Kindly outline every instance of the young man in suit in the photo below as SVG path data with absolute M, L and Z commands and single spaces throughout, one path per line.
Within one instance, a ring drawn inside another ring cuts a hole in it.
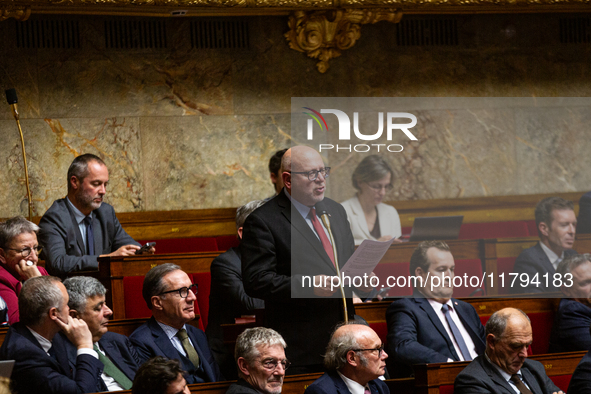
M 209 300 L 209 307 L 208 325 L 205 331 L 210 348 L 224 376 L 230 380 L 235 380 L 237 376 L 235 361 L 233 355 L 224 342 L 221 324 L 233 324 L 236 318 L 244 314 L 251 314 L 254 309 L 264 309 L 264 301 L 249 296 L 245 293 L 242 279 L 241 258 L 240 249 L 236 246 L 221 254 L 213 260 L 210 267 L 211 277 L 211 290 Z M 238 208 L 236 214 L 236 223 L 237 235 L 241 240 L 244 222 L 250 213 L 266 202 L 262 200 L 254 200 Z
M 383 345 L 377 334 L 370 327 L 354 322 L 339 327 L 332 336 L 325 353 L 324 362 L 327 372 L 313 383 L 305 390 L 305 394 L 354 394 L 358 393 L 383 394 L 390 394 L 387 385 L 379 377 L 383 376 L 385 372 L 387 355 Z
M 566 257 L 577 253 L 572 250 L 575 239 L 577 221 L 574 211 L 574 204 L 559 197 L 548 197 L 538 203 L 535 210 L 535 217 L 540 239 L 539 243 L 521 252 L 515 261 L 514 272 L 520 274 L 526 274 L 529 282 L 528 286 L 521 286 L 521 281 L 517 281 L 511 291 L 515 293 L 532 293 L 555 292 L 560 291 L 560 286 L 554 286 L 554 274 L 559 263 Z
M 468 361 L 483 353 L 485 348 L 485 337 L 484 328 L 475 309 L 470 304 L 452 298 L 455 263 L 448 245 L 442 241 L 425 241 L 420 243 L 411 256 L 410 267 L 410 274 L 417 279 L 412 298 L 399 299 L 391 304 L 386 313 L 388 328 L 388 347 L 391 358 L 389 370 L 394 377 L 406 377 L 412 374 L 412 365 L 430 363 L 460 361 Z M 441 281 L 433 281 L 437 277 Z
M 43 246 L 47 269 L 51 274 L 64 277 L 68 272 L 96 269 L 98 266 L 97 257 L 106 255 L 113 256 L 132 256 L 140 247 L 122 228 L 111 205 L 103 202 L 109 178 L 108 168 L 100 158 L 89 153 L 76 157 L 68 169 L 68 192 L 66 197 L 55 201 L 40 220 L 39 242 Z
M 496 312 L 491 316 L 486 325 L 486 353 L 474 359 L 456 378 L 454 385 L 454 393 L 459 394 L 470 393 L 513 394 L 517 393 L 550 394 L 564 394 L 546 374 L 544 366 L 540 362 L 527 359 L 527 350 L 533 341 L 531 324 L 526 314 L 520 310 L 512 308 L 506 308 Z
M 112 312 L 105 302 L 106 288 L 96 279 L 91 277 L 77 276 L 65 280 L 64 285 L 68 292 L 70 313 L 72 317 L 84 320 L 92 333 L 93 347 L 105 367 L 101 377 L 108 391 L 127 390 L 131 388 L 134 377 L 140 365 L 140 359 L 134 347 L 126 336 L 108 331 L 108 322 Z
M 322 371 L 322 353 L 334 326 L 340 321 L 345 320 L 343 303 L 339 297 L 338 287 L 331 288 L 330 278 L 337 276 L 336 261 L 342 268 L 354 251 L 354 241 L 344 208 L 334 201 L 324 197 L 326 182 L 330 168 L 325 166 L 320 154 L 310 147 L 295 146 L 287 151 L 282 158 L 284 189 L 275 197 L 249 215 L 244 225 L 243 237 L 240 245 L 244 285 L 247 295 L 265 300 L 265 325 L 279 332 L 289 345 L 287 354 L 292 363 L 289 374 L 309 373 Z M 319 218 L 324 208 L 329 215 L 336 248 L 335 257 L 327 229 Z M 322 282 L 320 287 L 314 287 L 304 281 L 305 276 Z M 352 302 L 347 300 L 349 318 L 353 318 L 354 310 Z M 346 289 L 347 297 L 351 296 L 350 290 Z
M 246 330 L 238 336 L 235 347 L 235 356 L 239 377 L 236 383 L 231 384 L 226 394 L 281 394 L 285 372 L 290 364 L 285 355 L 286 344 L 282 336 L 272 329 L 261 327 L 254 327 Z
M 93 393 L 102 391 L 106 388 L 100 378 L 103 371 L 103 364 L 99 361 L 97 353 L 93 349 L 92 335 L 87 325 L 83 320 L 69 316 L 68 294 L 64 286 L 58 278 L 49 276 L 41 276 L 29 279 L 24 283 L 19 298 L 20 322 L 11 326 L 0 350 L 0 360 L 16 360 L 11 378 L 15 392 L 22 393 L 44 393 L 67 394 Z M 60 331 L 64 333 L 67 339 L 61 335 Z
M 152 318 L 133 332 L 130 338 L 137 350 L 142 363 L 155 356 L 160 356 L 179 360 L 183 369 L 187 372 L 187 383 L 215 382 L 224 380 L 217 364 L 209 348 L 206 337 L 203 331 L 186 323 L 195 319 L 196 285 L 192 284 L 187 274 L 176 265 L 169 263 L 156 266 L 145 275 L 142 292 L 143 297 L 152 312 Z

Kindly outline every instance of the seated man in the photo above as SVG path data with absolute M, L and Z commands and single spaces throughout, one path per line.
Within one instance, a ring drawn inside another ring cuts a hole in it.
M 484 328 L 476 311 L 470 304 L 452 298 L 455 263 L 448 245 L 442 241 L 425 241 L 420 243 L 411 256 L 410 267 L 410 274 L 417 278 L 412 298 L 399 299 L 391 304 L 386 313 L 388 328 L 388 350 L 393 359 L 388 368 L 393 377 L 406 377 L 412 374 L 412 365 L 419 364 L 471 360 L 484 352 L 485 342 Z M 434 282 L 432 277 L 442 278 L 441 283 Z
M 558 266 L 557 271 L 564 280 L 561 289 L 563 293 L 567 298 L 563 298 L 560 302 L 558 310 L 555 316 L 550 338 L 549 353 L 580 351 L 591 349 L 591 335 L 589 331 L 591 324 L 591 254 L 567 256 Z M 572 275 L 572 282 L 568 280 L 567 274 Z
M 575 237 L 577 223 L 573 203 L 558 197 L 548 197 L 538 203 L 535 210 L 535 217 L 540 239 L 539 243 L 521 252 L 515 261 L 514 272 L 520 274 L 526 274 L 529 283 L 526 287 L 521 285 L 521 279 L 515 282 L 514 287 L 510 290 L 514 293 L 526 293 L 559 292 L 560 288 L 554 286 L 553 276 L 559 263 L 567 256 L 576 253 L 572 249 Z
M 104 364 L 104 370 L 101 377 L 109 392 L 131 389 L 133 379 L 140 364 L 140 359 L 134 347 L 126 336 L 108 331 L 108 322 L 112 312 L 105 302 L 106 288 L 96 279 L 91 277 L 77 276 L 65 280 L 64 285 L 68 292 L 70 313 L 72 317 L 84 320 L 87 324 L 93 336 L 94 349 L 97 353 L 100 361 Z
M 13 324 L 19 321 L 18 297 L 22 287 L 22 283 L 27 279 L 48 274 L 44 267 L 37 267 L 38 255 L 41 249 L 37 241 L 37 233 L 39 229 L 37 225 L 20 216 L 16 216 L 0 224 L 0 295 L 5 301 L 7 305 L 8 319 L 9 324 Z
M 285 372 L 290 363 L 286 358 L 284 350 L 287 346 L 282 336 L 272 329 L 262 327 L 248 328 L 238 336 L 235 347 L 235 357 L 238 368 L 239 380 L 228 388 L 227 394 L 281 394 Z
M 387 355 L 380 339 L 376 333 L 369 327 L 354 321 L 338 327 L 329 341 L 324 358 L 324 365 L 328 371 L 306 389 L 304 394 L 353 394 L 357 393 L 390 394 L 387 386 L 379 377 L 383 376 L 385 372 Z
M 171 360 L 158 356 L 147 361 L 140 367 L 133 382 L 132 394 L 191 394 L 184 376 L 185 372 L 181 368 L 178 360 Z
M 581 360 L 575 370 L 571 378 L 567 391 L 568 394 L 587 394 L 591 392 L 591 351 L 589 351 Z
M 63 276 L 69 272 L 96 269 L 98 265 L 97 256 L 131 256 L 141 247 L 122 228 L 111 205 L 102 202 L 109 178 L 108 168 L 100 158 L 91 154 L 84 154 L 74 159 L 68 171 L 68 193 L 66 197 L 55 201 L 40 220 L 39 240 L 44 249 L 47 270 L 54 275 Z
M 474 359 L 456 378 L 454 385 L 454 394 L 473 393 L 524 393 L 542 394 L 563 393 L 559 389 L 546 374 L 544 366 L 540 362 L 527 359 L 528 355 L 527 350 L 532 342 L 532 330 L 530 321 L 526 314 L 520 310 L 512 308 L 506 308 L 496 312 L 491 316 L 486 325 L 486 349 L 485 354 Z
M 221 324 L 235 324 L 235 318 L 245 314 L 251 314 L 254 309 L 264 308 L 264 301 L 249 296 L 245 293 L 242 278 L 240 248 L 234 247 L 216 257 L 211 264 L 210 270 L 211 274 L 211 290 L 209 300 L 209 312 L 208 325 L 205 331 L 210 348 L 224 376 L 228 379 L 233 380 L 237 378 L 235 362 L 233 356 L 224 343 Z M 256 200 L 239 207 L 236 214 L 236 225 L 238 236 L 241 240 L 244 222 L 249 214 L 262 205 L 264 201 Z
M 224 380 L 207 343 L 207 339 L 203 331 L 186 323 L 195 319 L 195 308 L 197 285 L 192 284 L 187 274 L 181 270 L 179 266 L 169 263 L 157 266 L 149 271 L 145 277 L 142 291 L 143 297 L 153 315 L 150 320 L 134 331 L 130 337 L 131 341 L 135 345 L 142 363 L 155 356 L 160 356 L 179 360 L 183 369 L 188 372 L 186 379 L 188 383 L 216 382 Z
M 94 393 L 106 389 L 100 377 L 104 368 L 93 348 L 92 335 L 86 323 L 69 315 L 68 294 L 64 286 L 57 277 L 46 276 L 28 279 L 23 286 L 19 298 L 20 322 L 11 326 L 0 350 L 0 360 L 16 360 L 11 377 L 16 393 L 48 393 L 63 394 Z M 58 334 L 61 330 L 68 339 Z

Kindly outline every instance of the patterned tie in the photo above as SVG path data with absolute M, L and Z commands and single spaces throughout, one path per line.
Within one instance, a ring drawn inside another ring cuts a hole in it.
M 311 208 L 309 215 L 314 229 L 319 237 L 323 247 L 334 266 L 335 262 L 332 246 L 325 232 L 323 227 L 317 217 L 315 208 Z
M 84 217 L 84 221 L 86 228 L 86 236 L 87 254 L 90 255 L 94 255 L 94 238 L 93 234 L 92 217 L 91 215 Z
M 442 309 L 454 337 L 462 354 L 465 361 L 471 361 L 472 359 L 465 342 L 458 328 L 452 319 L 449 311 L 450 307 L 446 304 L 443 304 Z
M 184 328 L 177 332 L 176 336 L 180 339 L 182 346 L 186 353 L 188 358 L 192 363 L 197 370 L 200 363 L 199 357 L 195 349 L 191 344 L 187 333 Z
M 122 387 L 126 390 L 129 390 L 132 386 L 132 382 L 114 363 L 99 350 L 96 342 L 93 346 L 94 350 L 98 353 L 99 361 L 103 362 L 104 368 L 103 372 L 107 375 L 111 377 Z
M 527 388 L 520 378 L 521 377 L 517 374 L 513 374 L 510 379 L 515 385 L 517 387 L 521 394 L 533 394 L 532 391 Z

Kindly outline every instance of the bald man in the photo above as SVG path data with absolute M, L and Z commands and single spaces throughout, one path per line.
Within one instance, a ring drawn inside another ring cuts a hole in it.
M 524 394 L 528 393 L 539 394 L 564 394 L 545 373 L 545 368 L 540 362 L 527 359 L 527 350 L 532 342 L 532 330 L 530 321 L 526 314 L 518 309 L 506 308 L 496 312 L 491 316 L 486 325 L 486 346 L 485 355 L 475 358 L 456 378 L 454 388 L 454 394 L 471 393 L 481 393 Z
M 304 394 L 346 394 L 365 393 L 367 389 L 370 394 L 389 394 L 389 390 L 386 384 L 378 378 L 385 373 L 387 355 L 382 342 L 373 329 L 357 322 L 352 322 L 338 328 L 332 336 L 328 345 L 324 359 L 324 364 L 328 372 L 319 378 L 306 389 Z
M 240 245 L 244 286 L 248 295 L 265 300 L 266 312 L 266 325 L 280 333 L 288 344 L 287 357 L 292 363 L 288 374 L 308 373 L 322 371 L 322 354 L 329 340 L 333 327 L 344 318 L 343 304 L 336 289 L 330 289 L 330 282 L 321 287 L 303 286 L 305 276 L 314 276 L 317 280 L 337 275 L 329 234 L 318 216 L 318 203 L 322 202 L 329 215 L 336 246 L 338 263 L 342 267 L 354 251 L 354 241 L 344 208 L 339 204 L 325 197 L 326 180 L 331 170 L 325 166 L 318 152 L 308 147 L 297 146 L 287 150 L 282 159 L 284 189 L 275 197 L 249 215 L 244 224 L 242 241 Z M 348 301 L 348 313 L 351 319 L 354 312 L 353 303 Z

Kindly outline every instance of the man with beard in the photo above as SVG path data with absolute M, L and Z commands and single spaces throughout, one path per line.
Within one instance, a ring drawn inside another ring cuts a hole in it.
M 333 334 L 328 345 L 324 359 L 324 365 L 329 370 L 306 389 L 304 394 L 354 394 L 359 393 L 382 394 L 389 394 L 390 392 L 386 384 L 378 378 L 385 374 L 387 354 L 384 349 L 384 345 L 373 329 L 357 322 L 353 321 L 348 324 L 340 326 Z
M 286 344 L 282 336 L 270 328 L 256 327 L 244 330 L 237 339 L 235 350 L 235 357 L 238 368 L 239 379 L 230 386 L 226 394 L 281 394 L 286 369 L 291 365 L 285 355 Z
M 71 272 L 96 269 L 98 265 L 97 258 L 101 256 L 131 256 L 141 247 L 122 228 L 111 205 L 102 202 L 109 179 L 108 168 L 100 158 L 91 154 L 85 154 L 75 158 L 68 170 L 68 193 L 66 197 L 55 201 L 40 220 L 39 242 L 43 247 L 43 256 L 46 262 L 46 268 L 52 275 L 63 276 Z M 150 252 L 154 252 L 153 247 Z
M 442 241 L 425 241 L 420 243 L 411 256 L 410 265 L 410 274 L 417 279 L 412 297 L 398 300 L 392 303 L 386 314 L 388 329 L 388 351 L 394 360 L 388 369 L 396 377 L 406 377 L 412 374 L 411 366 L 417 364 L 459 361 L 469 361 L 482 354 L 485 348 L 485 335 L 484 328 L 475 309 L 470 304 L 452 298 L 455 263 L 448 245 Z
M 477 357 L 457 376 L 454 385 L 454 394 L 472 393 L 511 394 L 517 393 L 550 394 L 563 394 L 546 374 L 544 366 L 540 362 L 527 359 L 527 350 L 533 340 L 530 320 L 525 313 L 518 309 L 506 308 L 496 312 L 491 316 L 486 325 L 486 349 L 485 354 Z

